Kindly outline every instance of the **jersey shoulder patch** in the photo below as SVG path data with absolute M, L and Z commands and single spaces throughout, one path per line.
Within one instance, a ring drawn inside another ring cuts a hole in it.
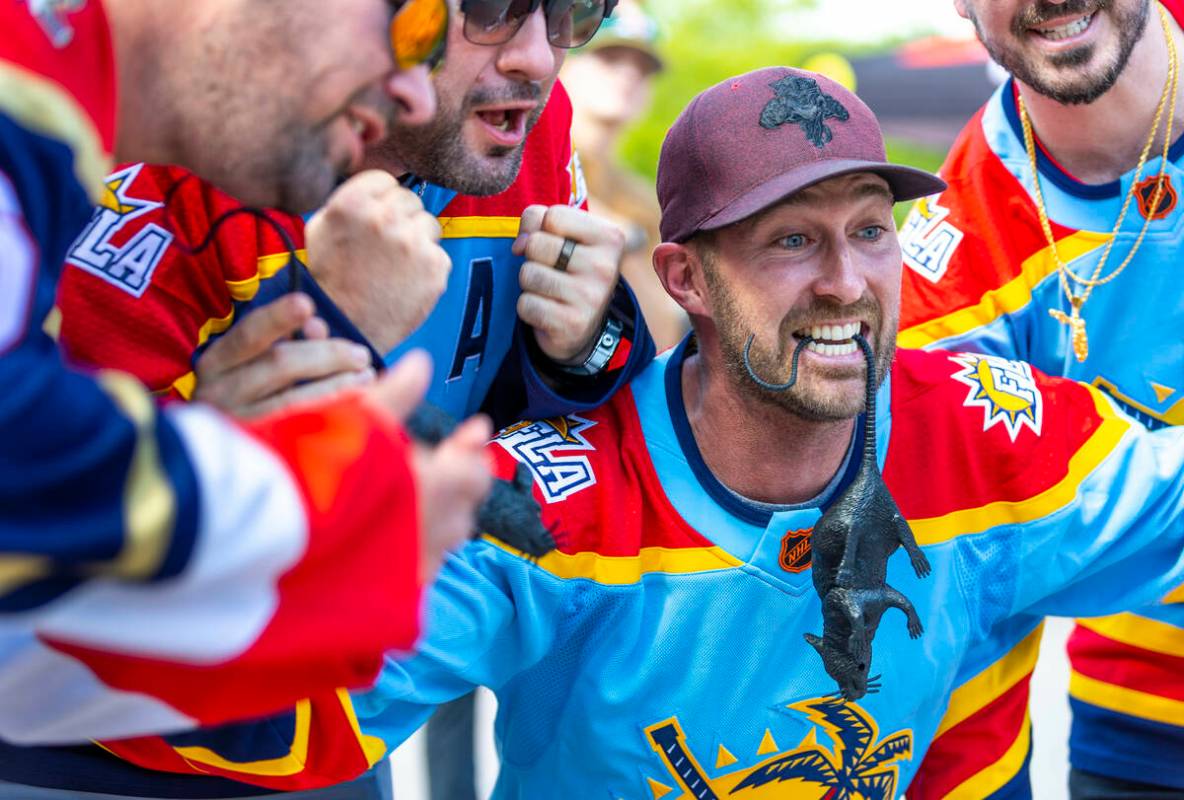
M 162 207 L 161 201 L 150 198 L 143 185 L 136 186 L 136 180 L 143 168 L 144 164 L 135 164 L 118 170 L 105 179 L 102 194 L 87 226 L 68 252 L 66 261 L 136 297 L 142 296 L 174 237 L 172 233 L 154 222 L 136 226 L 124 234 L 128 224 Z
M 534 493 L 542 509 L 544 526 L 554 530 L 559 547 L 555 559 L 577 558 L 567 565 L 579 572 L 578 558 L 598 556 L 634 560 L 617 566 L 630 574 L 645 569 L 639 558 L 649 550 L 714 549 L 713 543 L 697 532 L 679 515 L 665 494 L 650 460 L 630 388 L 626 387 L 597 410 L 552 420 L 518 423 L 500 432 L 491 444 L 498 475 L 509 478 L 520 463 L 526 466 L 535 480 Z
M 905 516 L 912 520 L 938 519 L 969 510 L 991 508 L 1004 517 L 1041 503 L 1071 497 L 1076 484 L 1111 451 L 1129 426 L 1096 389 L 1065 379 L 1047 377 L 1026 363 L 975 354 L 900 350 L 892 374 L 892 424 L 884 474 Z M 937 532 L 935 536 L 955 535 L 957 526 Z

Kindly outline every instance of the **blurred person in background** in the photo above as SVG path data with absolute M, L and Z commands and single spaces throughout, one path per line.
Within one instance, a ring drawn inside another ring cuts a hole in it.
M 1184 50 L 1184 2 L 1168 0 L 954 0 L 958 13 L 974 22 L 980 41 L 1010 77 L 965 128 L 940 171 L 950 188 L 918 203 L 901 229 L 904 271 L 900 345 L 977 352 L 1030 362 L 1043 371 L 1096 385 L 1149 429 L 1184 424 L 1184 299 L 1177 268 L 1184 250 L 1184 224 L 1177 196 L 1184 187 L 1180 58 Z M 1184 607 L 1159 605 L 1116 616 L 1080 621 L 1070 639 L 1070 795 L 1076 800 L 1184 797 Z M 981 647 L 992 655 L 969 660 L 939 734 L 907 796 L 912 800 L 951 797 L 1030 798 L 1028 684 L 1037 657 L 1043 620 L 1015 618 Z
M 659 351 L 678 343 L 690 325 L 682 309 L 664 292 L 651 264 L 651 254 L 658 241 L 659 210 L 654 185 L 622 164 L 617 150 L 623 132 L 649 110 L 654 82 L 666 67 L 656 47 L 659 31 L 657 23 L 635 0 L 623 0 L 594 40 L 568 57 L 561 75 L 572 96 L 574 111 L 572 137 L 587 183 L 589 209 L 615 222 L 625 233 L 626 241 L 622 272 L 636 294 Z
M 328 18 L 317 1 L 212 0 L 198 4 L 157 4 L 132 0 L 32 0 L 0 4 L 0 254 L 0 553 L 4 576 L 0 593 L 0 738 L 13 743 L 68 743 L 190 728 L 274 711 L 313 691 L 371 682 L 388 649 L 413 647 L 419 634 L 419 595 L 432 557 L 465 536 L 490 480 L 481 447 L 487 421 L 467 429 L 467 437 L 418 464 L 400 422 L 421 399 L 430 367 L 420 356 L 368 389 L 253 423 L 237 423 L 204 406 L 159 408 L 140 382 L 121 372 L 81 373 L 65 365 L 52 340 L 54 292 L 69 243 L 83 232 L 95 202 L 130 213 L 117 185 L 103 181 L 113 158 L 149 157 L 186 165 L 257 202 L 279 204 L 295 211 L 319 204 L 367 141 L 382 138 L 391 119 L 423 124 L 436 110 L 428 66 L 440 57 L 445 21 L 419 1 L 344 0 Z M 429 481 L 442 490 L 442 505 L 421 491 Z M 309 52 L 291 45 L 316 40 Z
M 115 226 L 108 207 L 96 210 L 95 235 L 81 239 L 70 252 L 59 296 L 62 347 L 80 363 L 131 370 L 154 390 L 178 399 L 206 401 L 246 418 L 368 381 L 412 348 L 428 350 L 436 365 L 427 400 L 457 418 L 482 410 L 505 425 L 523 414 L 546 417 L 581 411 L 601 402 L 647 363 L 654 351 L 629 288 L 618 282 L 623 237 L 614 225 L 588 213 L 570 140 L 571 104 L 556 78 L 568 46 L 586 41 L 613 3 L 582 0 L 575 5 L 582 39 L 573 43 L 550 7 L 512 13 L 497 0 L 452 5 L 446 60 L 432 76 L 440 111 L 427 125 L 393 125 L 390 137 L 369 147 L 362 162 L 369 169 L 348 181 L 309 220 L 278 214 L 220 219 L 237 201 L 172 166 L 130 165 L 108 178 L 132 213 Z M 297 708 L 258 726 L 265 732 L 248 747 L 228 747 L 247 727 L 205 731 L 199 736 L 110 743 L 109 749 L 162 771 L 152 772 L 124 763 L 102 748 L 0 754 L 0 777 L 72 789 L 129 786 L 152 797 L 241 796 L 266 791 L 241 783 L 252 780 L 277 791 L 335 784 L 386 760 L 349 727 L 349 696 L 342 692 L 310 698 L 313 749 L 334 734 L 331 759 L 301 759 Z M 472 699 L 448 705 L 428 728 L 433 796 L 473 797 Z M 176 237 L 158 256 L 138 294 L 95 265 L 94 252 L 125 249 L 156 231 L 168 229 Z M 386 770 L 372 770 L 359 781 L 313 792 L 320 798 L 385 796 L 391 791 Z M 317 319 L 303 328 L 288 311 L 294 282 L 314 301 Z M 194 246 L 213 235 L 213 245 L 198 252 Z M 303 342 L 288 339 L 295 329 L 305 334 Z

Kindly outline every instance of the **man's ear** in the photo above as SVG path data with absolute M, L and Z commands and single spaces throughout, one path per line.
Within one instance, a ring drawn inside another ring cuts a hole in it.
M 653 253 L 652 260 L 655 271 L 666 292 L 691 316 L 709 316 L 710 312 L 705 293 L 705 280 L 703 274 L 703 265 L 698 253 L 692 248 L 684 244 L 665 242 L 657 246 Z
M 970 19 L 970 15 L 967 6 L 966 0 L 954 0 L 954 7 L 957 13 L 962 17 L 966 19 Z

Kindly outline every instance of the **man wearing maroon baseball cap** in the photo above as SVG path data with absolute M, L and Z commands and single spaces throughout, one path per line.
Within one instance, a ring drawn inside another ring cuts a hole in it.
M 439 704 L 482 683 L 497 692 L 501 767 L 493 798 L 579 797 L 814 798 L 846 789 L 870 798 L 896 798 L 911 779 L 940 722 L 957 675 L 973 669 L 981 635 L 1037 613 L 1100 614 L 1165 594 L 1184 582 L 1184 428 L 1148 433 L 1116 412 L 1090 387 L 1037 375 L 1028 365 L 976 356 L 902 350 L 892 359 L 902 262 L 892 215 L 893 202 L 942 189 L 937 177 L 887 163 L 876 120 L 854 96 L 818 75 L 772 68 L 736 78 L 700 94 L 674 126 L 662 151 L 659 184 L 664 242 L 654 252 L 655 269 L 667 290 L 692 317 L 695 333 L 659 357 L 608 403 L 589 412 L 509 426 L 489 445 L 499 477 L 531 476 L 545 527 L 554 531 L 559 548 L 537 559 L 487 535 L 467 545 L 444 565 L 426 606 L 426 639 L 413 658 L 391 662 L 383 680 L 353 703 L 361 728 L 395 747 Z M 874 347 L 878 393 L 865 395 L 869 368 L 860 343 Z M 1090 522 L 1104 516 L 1106 543 Z
M 668 293 L 692 315 L 699 352 L 743 379 L 737 387 L 761 401 L 772 401 L 812 419 L 849 420 L 863 408 L 865 364 L 851 334 L 861 331 L 877 353 L 878 375 L 883 376 L 892 360 L 897 325 L 901 260 L 892 213 L 893 203 L 939 192 L 946 186 L 938 177 L 915 168 L 887 163 L 881 128 L 871 110 L 850 91 L 820 74 L 774 66 L 729 79 L 698 95 L 673 124 L 662 146 L 658 172 L 662 244 L 654 251 L 654 265 Z M 801 357 L 801 376 L 793 392 L 772 392 L 744 376 L 751 372 L 777 382 L 785 378 L 792 353 L 809 336 Z M 830 474 L 823 469 L 814 483 L 822 486 Z M 748 370 L 743 354 L 751 342 Z M 844 442 L 849 431 L 835 431 Z

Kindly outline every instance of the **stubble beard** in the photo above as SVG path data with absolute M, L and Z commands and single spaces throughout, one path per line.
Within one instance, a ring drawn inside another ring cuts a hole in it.
M 772 391 L 754 382 L 744 362 L 744 350 L 750 335 L 754 333 L 749 323 L 744 320 L 735 296 L 709 269 L 705 274 L 712 295 L 713 317 L 726 373 L 734 388 L 745 397 L 813 422 L 832 422 L 852 419 L 865 409 L 865 368 L 861 366 L 828 370 L 824 375 L 800 362 L 797 383 L 786 391 Z M 778 325 L 776 350 L 763 348 L 759 334 L 753 344 L 749 359 L 756 374 L 767 382 L 784 382 L 790 374 L 793 351 L 797 344 L 792 333 L 819 320 L 856 317 L 866 320 L 872 332 L 869 341 L 875 357 L 877 390 L 887 374 L 895 355 L 896 319 L 884 320 L 880 306 L 872 297 L 866 295 L 854 304 L 846 305 L 821 301 L 807 309 L 791 311 Z M 858 390 L 837 387 L 835 383 L 840 380 L 845 384 L 858 380 Z
M 473 89 L 457 107 L 445 109 L 442 103 L 432 121 L 420 126 L 395 126 L 390 137 L 376 147 L 381 158 L 383 154 L 429 182 L 471 196 L 490 196 L 506 191 L 516 179 L 521 168 L 526 141 L 546 106 L 547 98 L 538 84 L 520 84 L 498 90 Z M 514 100 L 536 100 L 538 104 L 526 121 L 526 136 L 519 145 L 512 147 L 493 147 L 476 154 L 465 141 L 464 126 L 475 106 Z
M 1090 63 L 1094 59 L 1096 46 L 1090 43 L 1048 58 L 1040 57 L 1040 63 L 1022 53 L 1022 48 L 991 40 L 985 35 L 979 20 L 972 10 L 970 15 L 981 41 L 992 58 L 1018 80 L 1040 94 L 1064 105 L 1090 104 L 1113 87 L 1125 69 L 1135 46 L 1142 37 L 1149 17 L 1150 1 L 1143 2 L 1137 10 L 1129 13 L 1120 13 L 1113 10 L 1116 0 L 1070 0 L 1060 6 L 1040 1 L 1024 10 L 1012 22 L 1010 34 L 1021 41 L 1031 34 L 1027 31 L 1044 20 L 1079 13 L 1109 13 L 1119 33 L 1118 50 L 1111 62 L 1086 74 L 1074 69 Z

